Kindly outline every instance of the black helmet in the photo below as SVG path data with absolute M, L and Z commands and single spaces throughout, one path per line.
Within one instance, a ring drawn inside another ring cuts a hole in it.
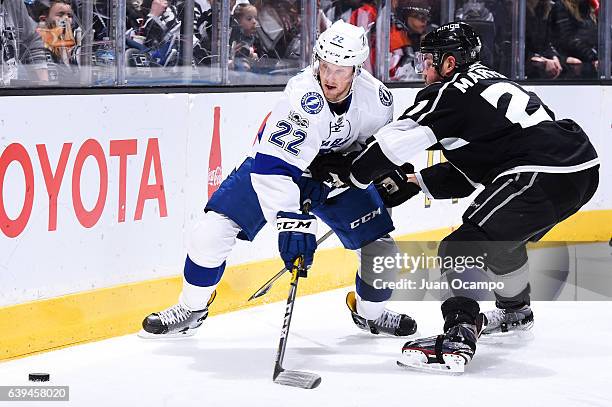
M 480 60 L 481 41 L 479 36 L 470 25 L 462 22 L 452 22 L 443 25 L 426 35 L 421 42 L 419 51 L 423 54 L 432 54 L 433 60 L 433 66 L 438 70 L 443 61 L 445 56 L 451 55 L 455 57 L 456 61 L 457 70 L 461 71 L 466 69 L 471 64 Z

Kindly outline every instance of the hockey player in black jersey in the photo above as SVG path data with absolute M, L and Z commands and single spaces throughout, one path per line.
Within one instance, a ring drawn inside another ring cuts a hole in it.
M 342 177 L 351 185 L 363 188 L 374 180 L 386 178 L 386 188 L 380 188 L 386 202 L 396 206 L 421 191 L 433 198 L 442 199 L 467 197 L 479 187 L 484 187 L 463 215 L 463 224 L 441 242 L 438 256 L 486 256 L 487 275 L 495 281 L 504 282 L 504 288 L 495 292 L 497 309 L 483 314 L 469 292 L 451 292 L 441 307 L 444 320 L 443 334 L 411 341 L 404 345 L 402 363 L 414 367 L 447 371 L 462 371 L 475 354 L 477 338 L 482 334 L 530 328 L 534 323 L 530 305 L 526 243 L 538 240 L 558 223 L 572 215 L 591 199 L 597 188 L 599 161 L 596 151 L 579 125 L 568 119 L 557 120 L 551 110 L 535 95 L 479 62 L 480 38 L 467 23 L 449 23 L 426 35 L 421 44 L 419 60 L 427 86 L 418 93 L 414 104 L 396 121 L 379 130 L 365 151 L 352 162 L 350 172 Z M 442 149 L 448 161 L 411 174 L 399 168 L 424 149 Z M 462 278 L 462 274 L 443 268 L 445 278 Z

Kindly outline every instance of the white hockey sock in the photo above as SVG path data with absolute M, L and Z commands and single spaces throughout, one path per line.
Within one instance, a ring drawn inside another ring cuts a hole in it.
M 386 305 L 386 301 L 378 302 L 372 302 L 361 299 L 359 295 L 356 292 L 356 297 L 357 313 L 362 317 L 368 320 L 375 320 L 379 318 L 382 314 L 384 310 Z
M 183 303 L 187 308 L 193 311 L 202 310 L 206 307 L 211 295 L 215 289 L 217 285 L 206 287 L 202 287 L 190 284 L 183 278 L 183 289 L 181 293 L 179 298 L 179 302 Z

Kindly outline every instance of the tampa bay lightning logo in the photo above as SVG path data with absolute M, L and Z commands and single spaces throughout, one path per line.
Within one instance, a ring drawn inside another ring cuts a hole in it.
M 324 105 L 322 96 L 316 92 L 308 92 L 302 97 L 301 101 L 301 105 L 305 112 L 312 114 L 317 114 L 322 110 Z
M 393 101 L 393 97 L 390 91 L 382 85 L 381 85 L 379 89 L 379 96 L 380 100 L 383 105 L 388 107 L 392 105 Z

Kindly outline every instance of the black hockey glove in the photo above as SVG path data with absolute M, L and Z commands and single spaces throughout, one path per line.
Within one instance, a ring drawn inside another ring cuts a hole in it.
M 312 178 L 319 181 L 328 183 L 336 187 L 340 187 L 343 183 L 341 180 L 347 179 L 349 174 L 352 161 L 360 152 L 343 153 L 335 152 L 331 152 L 326 154 L 321 154 L 316 157 L 308 167 L 312 175 Z
M 411 164 L 407 163 L 401 166 L 377 179 L 373 182 L 386 207 L 390 208 L 398 206 L 419 193 L 421 189 L 418 185 L 408 180 L 407 173 L 414 173 L 414 168 Z
M 377 141 L 372 137 L 370 142 L 367 147 L 352 160 L 349 174 L 346 177 L 343 173 L 341 179 L 346 185 L 362 189 L 366 189 L 371 182 L 385 176 L 399 167 L 386 157 Z

